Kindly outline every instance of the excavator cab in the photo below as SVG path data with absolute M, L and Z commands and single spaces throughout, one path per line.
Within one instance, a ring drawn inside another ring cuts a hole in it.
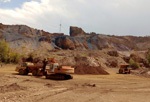
M 50 68 L 50 72 L 54 73 L 55 72 L 55 68 L 58 68 L 58 63 L 50 63 L 49 70 Z

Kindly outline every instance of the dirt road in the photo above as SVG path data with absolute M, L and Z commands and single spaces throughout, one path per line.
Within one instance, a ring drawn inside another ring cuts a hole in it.
M 107 71 L 111 74 L 109 75 L 74 75 L 74 79 L 72 80 L 59 81 L 47 79 L 46 80 L 44 76 L 42 77 L 35 77 L 30 75 L 26 76 L 21 76 L 17 74 L 18 73 L 14 71 L 15 67 L 16 66 L 13 65 L 1 68 L 0 69 L 0 102 L 149 102 L 150 100 L 150 79 L 136 76 L 132 75 L 124 75 L 116 74 L 117 69 L 110 69 Z

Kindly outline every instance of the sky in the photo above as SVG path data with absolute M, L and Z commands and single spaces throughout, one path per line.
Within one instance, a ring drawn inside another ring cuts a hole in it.
M 74 26 L 81 27 L 86 33 L 95 32 L 99 34 L 116 35 L 122 36 L 123 35 L 145 36 L 150 36 L 150 0 L 0 0 L 0 23 L 13 25 L 16 24 L 27 25 L 33 28 L 34 28 L 47 31 L 51 33 L 58 32 L 69 34 L 69 28 L 70 26 Z M 62 25 L 61 28 L 61 32 L 60 29 L 60 24 Z

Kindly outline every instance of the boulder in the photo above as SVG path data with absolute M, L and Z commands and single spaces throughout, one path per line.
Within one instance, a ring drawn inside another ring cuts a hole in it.
M 71 50 L 75 49 L 75 46 L 73 42 L 69 37 L 63 36 L 61 37 L 57 37 L 55 40 L 55 44 L 59 47 L 63 49 L 71 49 Z
M 85 49 L 83 50 L 88 49 L 88 45 L 86 41 L 86 40 L 81 39 L 79 38 L 75 38 L 67 36 L 61 36 L 56 38 L 55 37 L 55 42 L 56 46 L 57 46 L 63 49 L 68 49 L 72 50 L 76 49 L 80 50 Z
M 70 36 L 74 37 L 81 36 L 85 35 L 86 34 L 81 28 L 70 26 Z

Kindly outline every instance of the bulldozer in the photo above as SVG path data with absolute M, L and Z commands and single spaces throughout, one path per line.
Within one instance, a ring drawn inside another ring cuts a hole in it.
M 36 64 L 29 62 L 24 62 L 20 65 L 16 67 L 16 71 L 19 72 L 20 75 L 28 75 L 28 73 L 32 73 L 33 76 L 43 76 L 43 74 L 46 78 L 47 79 L 53 79 L 62 80 L 69 79 L 73 79 L 73 76 L 69 75 L 74 73 L 74 68 L 73 68 L 70 66 L 61 66 L 52 58 L 48 58 L 47 61 L 46 67 L 44 71 L 43 69 L 43 65 L 41 64 L 37 64 L 36 62 Z
M 130 74 L 130 70 L 133 69 L 129 66 L 131 65 L 120 65 L 119 72 L 119 74 Z

